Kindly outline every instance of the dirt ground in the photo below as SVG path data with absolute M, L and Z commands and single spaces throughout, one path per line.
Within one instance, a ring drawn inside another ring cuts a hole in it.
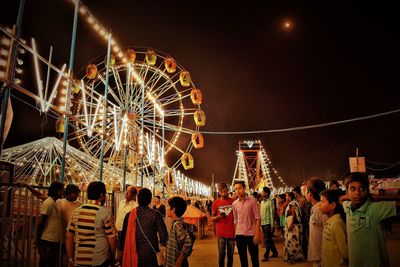
M 199 267 L 218 266 L 218 252 L 216 239 L 214 236 L 213 229 L 206 229 L 206 236 L 202 239 L 196 241 L 194 249 L 189 261 L 189 265 L 192 267 Z M 400 223 L 394 224 L 392 229 L 393 233 L 387 235 L 387 243 L 389 256 L 392 267 L 396 266 L 400 266 Z M 281 240 L 275 239 L 277 248 L 279 253 L 279 258 L 273 258 L 266 262 L 260 262 L 260 266 L 293 266 L 288 264 L 281 259 L 282 254 L 283 244 Z M 240 267 L 239 255 L 235 249 L 234 260 L 234 267 Z M 313 265 L 309 262 L 298 262 L 293 265 L 297 267 L 307 266 L 308 267 Z M 260 254 L 260 259 L 261 259 L 265 250 L 260 244 L 259 248 Z M 250 256 L 248 255 L 250 264 Z

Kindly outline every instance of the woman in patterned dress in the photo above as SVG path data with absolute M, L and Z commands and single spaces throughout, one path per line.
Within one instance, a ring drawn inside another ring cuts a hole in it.
M 290 201 L 285 211 L 285 216 L 286 220 L 285 225 L 285 239 L 284 244 L 283 259 L 292 265 L 296 261 L 304 259 L 302 252 L 301 242 L 302 230 L 301 217 L 300 206 L 295 197 L 293 192 L 286 193 L 286 198 L 290 200 Z

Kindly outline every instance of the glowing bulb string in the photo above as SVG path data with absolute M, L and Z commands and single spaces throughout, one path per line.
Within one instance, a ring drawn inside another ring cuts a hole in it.
M 243 131 L 218 131 L 220 132 L 214 131 L 199 131 L 203 134 L 216 135 L 228 135 L 251 134 L 273 133 L 282 132 L 297 131 L 309 129 L 326 127 L 336 125 L 348 123 L 358 121 L 370 119 L 389 115 L 400 112 L 400 108 L 395 110 L 393 110 L 376 114 L 349 119 L 337 121 L 318 124 L 311 125 L 301 126 L 286 128 L 266 130 Z

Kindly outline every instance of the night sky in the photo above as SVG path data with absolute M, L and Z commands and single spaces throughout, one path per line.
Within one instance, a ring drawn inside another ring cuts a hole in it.
M 172 56 L 190 72 L 196 86 L 202 90 L 204 99 L 202 106 L 207 115 L 207 124 L 201 130 L 218 132 L 229 131 L 248 131 L 278 129 L 336 121 L 380 113 L 399 108 L 399 83 L 400 41 L 398 16 L 393 0 L 370 3 L 363 1 L 247 1 L 236 3 L 225 1 L 126 1 L 88 0 L 83 2 L 102 24 L 111 29 L 115 38 L 122 47 L 131 46 L 151 47 Z M 395 163 L 400 161 L 400 113 L 387 116 L 322 128 L 280 133 L 244 135 L 205 135 L 206 146 L 201 150 L 191 150 L 195 160 L 195 169 L 184 173 L 209 185 L 213 173 L 218 181 L 231 182 L 236 162 L 238 140 L 261 140 L 275 168 L 291 187 L 314 175 L 324 179 L 341 178 L 348 170 L 348 157 L 354 156 L 357 146 L 368 161 L 367 166 L 374 169 L 381 169 L 390 166 L 376 163 Z M 41 54 L 47 55 L 50 45 L 54 46 L 54 62 L 68 62 L 72 28 L 73 6 L 68 0 L 27 0 L 22 25 L 22 38 L 28 39 L 35 37 Z M 31 107 L 13 99 L 14 121 L 5 148 L 55 134 L 53 118 L 42 116 Z M 84 22 L 79 20 L 74 70 L 79 71 L 94 58 L 106 52 L 106 43 Z M 17 0 L 2 1 L 0 20 L 2 25 L 16 22 Z M 29 78 L 33 70 L 30 55 L 25 61 L 24 87 L 36 91 Z M 388 177 L 400 174 L 400 165 L 385 171 L 370 171 L 378 177 Z M 293 26 L 288 32 L 283 26 L 286 20 L 290 20 Z M 34 101 L 25 99 L 34 106 Z

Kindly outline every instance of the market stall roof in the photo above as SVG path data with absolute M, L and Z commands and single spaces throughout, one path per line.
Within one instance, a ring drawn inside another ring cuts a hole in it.
M 186 212 L 184 213 L 183 218 L 198 218 L 205 217 L 206 215 L 206 214 L 196 207 L 192 205 L 188 205 L 187 208 Z

